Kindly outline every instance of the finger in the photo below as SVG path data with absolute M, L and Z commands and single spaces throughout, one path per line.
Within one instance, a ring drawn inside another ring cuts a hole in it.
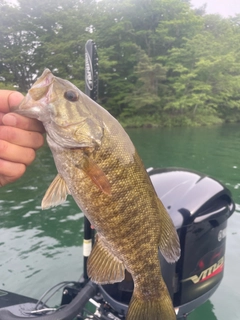
M 5 125 L 19 128 L 25 130 L 39 132 L 43 133 L 45 131 L 43 126 L 42 123 L 35 119 L 31 119 L 14 113 L 7 113 L 9 114 L 5 114 L 2 118 L 2 123 Z
M 35 151 L 31 148 L 24 147 L 9 143 L 9 142 L 2 140 L 0 140 L 0 155 L 1 159 L 17 163 L 21 163 L 25 165 L 30 165 L 33 161 L 35 158 Z
M 19 105 L 23 99 L 24 97 L 21 93 L 17 91 L 12 91 L 14 92 L 11 92 L 8 98 L 9 111 L 10 109 L 11 111 L 11 107 L 14 107 Z
M 36 149 L 40 148 L 44 143 L 44 140 L 43 135 L 38 132 L 33 132 L 7 126 L 0 126 L 0 141 L 3 140 L 12 144 L 19 146 Z M 0 155 L 1 157 L 1 152 Z
M 26 166 L 25 165 L 21 163 L 17 163 L 11 162 L 1 159 L 0 160 L 0 186 L 3 186 L 7 184 L 16 180 L 22 176 L 26 170 Z
M 8 90 L 1 90 L 0 93 L 0 112 L 5 113 L 9 112 L 11 107 L 19 105 L 23 98 L 24 97 L 20 92 Z

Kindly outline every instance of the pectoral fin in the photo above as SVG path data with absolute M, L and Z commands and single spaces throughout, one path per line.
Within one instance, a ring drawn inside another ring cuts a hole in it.
M 77 167 L 85 172 L 97 187 L 104 193 L 108 195 L 111 195 L 111 186 L 105 174 L 99 166 L 92 160 L 87 156 L 84 156 L 84 159 L 80 162 L 82 163 L 75 166 Z
M 61 204 L 66 201 L 67 195 L 71 193 L 70 192 L 63 178 L 58 174 L 52 182 L 49 187 L 45 194 L 41 205 L 43 210 L 52 207 L 57 206 Z
M 159 248 L 166 261 L 172 263 L 178 260 L 180 256 L 180 251 L 181 253 L 180 247 L 179 238 L 177 233 L 170 216 L 164 207 L 160 200 L 159 201 L 158 206 L 161 213 L 161 224 L 160 239 Z
M 119 282 L 123 280 L 125 276 L 125 269 L 123 263 L 116 257 L 111 254 L 98 237 L 88 260 L 87 269 L 88 275 L 92 281 L 99 284 L 103 284 Z

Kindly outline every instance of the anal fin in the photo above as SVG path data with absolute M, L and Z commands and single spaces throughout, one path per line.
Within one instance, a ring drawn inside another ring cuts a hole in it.
M 98 236 L 92 251 L 88 259 L 87 268 L 88 275 L 92 281 L 99 284 L 103 284 L 119 282 L 123 280 L 125 276 L 125 269 L 123 264 L 118 258 L 111 254 L 108 250 L 103 244 L 101 240 L 100 240 Z
M 70 192 L 65 181 L 59 173 L 52 182 L 46 192 L 43 198 L 42 203 L 41 205 L 43 210 L 52 207 L 57 206 L 65 202 L 68 194 L 70 194 Z

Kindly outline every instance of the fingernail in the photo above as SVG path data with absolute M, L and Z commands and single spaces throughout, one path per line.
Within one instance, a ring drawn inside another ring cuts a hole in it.
M 12 126 L 16 126 L 17 122 L 17 120 L 15 116 L 11 114 L 5 114 L 3 118 L 2 119 L 3 124 L 5 125 Z

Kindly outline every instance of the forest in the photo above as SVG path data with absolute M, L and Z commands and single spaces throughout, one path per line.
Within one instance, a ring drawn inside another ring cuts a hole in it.
M 130 127 L 151 126 L 181 126 L 208 125 L 240 121 L 240 15 L 224 18 L 219 15 L 207 15 L 204 7 L 194 10 L 189 0 L 37 0 L 20 0 L 15 4 L 0 0 L 0 89 L 15 89 L 25 93 L 45 68 L 49 68 L 56 76 L 69 80 L 84 91 L 84 52 L 85 44 L 88 39 L 93 39 L 97 46 L 99 61 L 99 87 L 98 102 L 124 125 Z

